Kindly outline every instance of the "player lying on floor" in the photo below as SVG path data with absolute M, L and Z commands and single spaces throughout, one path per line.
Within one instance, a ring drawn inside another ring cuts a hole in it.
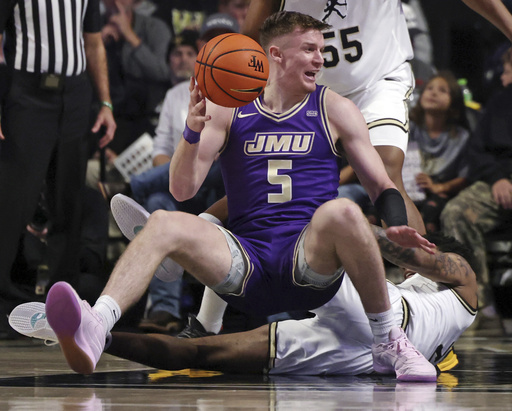
M 186 368 L 198 368 L 240 373 L 255 373 L 316 375 L 343 374 L 348 375 L 367 374 L 373 372 L 371 346 L 374 339 L 359 297 L 349 278 L 345 276 L 338 292 L 332 300 L 314 311 L 315 317 L 302 320 L 290 320 L 269 324 L 247 332 L 219 335 L 193 339 L 182 339 L 160 334 L 140 334 L 113 332 L 111 342 L 106 352 L 119 357 L 160 369 L 176 370 Z M 388 292 L 396 319 L 396 325 L 403 327 L 410 341 L 432 364 L 437 364 L 445 358 L 459 337 L 472 323 L 476 315 L 477 299 L 477 284 L 475 274 L 470 264 L 472 253 L 455 240 L 441 235 L 428 235 L 428 239 L 437 245 L 433 256 L 418 248 L 404 248 L 389 240 L 382 228 L 373 226 L 383 257 L 404 268 L 405 281 L 397 286 L 388 282 Z M 44 318 L 44 303 L 30 303 L 31 307 L 24 314 L 28 323 L 30 318 Z M 30 334 L 34 337 L 52 338 L 48 325 L 45 333 Z

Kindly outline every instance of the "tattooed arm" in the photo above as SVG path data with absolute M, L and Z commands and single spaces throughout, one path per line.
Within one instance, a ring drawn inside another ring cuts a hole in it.
M 383 257 L 389 261 L 401 267 L 413 270 L 433 281 L 440 282 L 451 285 L 454 287 L 470 287 L 469 295 L 474 295 L 476 299 L 476 275 L 467 261 L 459 255 L 451 252 L 441 252 L 437 247 L 432 255 L 419 248 L 409 248 L 402 246 L 388 238 L 388 230 L 375 226 L 371 227 L 377 239 Z

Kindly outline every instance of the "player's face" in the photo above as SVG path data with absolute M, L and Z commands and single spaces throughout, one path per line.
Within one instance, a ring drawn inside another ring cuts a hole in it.
M 446 111 L 449 109 L 451 102 L 450 88 L 447 82 L 444 78 L 438 77 L 428 82 L 422 95 L 420 100 L 420 104 L 426 112 L 432 111 L 439 112 Z
M 281 48 L 283 62 L 284 74 L 287 80 L 290 84 L 302 86 L 303 90 L 309 93 L 314 91 L 316 87 L 316 79 L 323 65 L 323 60 L 322 52 L 324 45 L 324 40 L 321 32 L 314 30 L 302 31 L 297 28 L 294 32 L 284 37 L 284 41 Z
M 503 72 L 500 78 L 502 83 L 503 87 L 507 87 L 508 85 L 512 84 L 512 64 L 506 63 L 504 63 L 503 68 Z
M 416 274 L 417 272 L 406 268 L 402 268 L 404 279 L 404 280 L 407 279 L 412 276 Z

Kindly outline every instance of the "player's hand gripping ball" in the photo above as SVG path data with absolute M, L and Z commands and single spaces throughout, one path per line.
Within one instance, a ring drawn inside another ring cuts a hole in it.
M 228 33 L 217 36 L 204 45 L 199 52 L 195 65 L 194 74 L 199 87 L 204 97 L 219 105 L 227 107 L 240 107 L 253 101 L 262 93 L 267 81 L 269 68 L 266 54 L 260 45 L 248 36 L 236 33 Z

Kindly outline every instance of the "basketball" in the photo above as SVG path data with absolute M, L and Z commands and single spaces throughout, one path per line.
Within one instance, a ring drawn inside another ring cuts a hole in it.
M 248 36 L 236 33 L 228 33 L 217 36 L 204 45 L 199 52 L 195 65 L 194 74 L 199 87 L 204 97 L 218 105 L 226 107 L 239 107 L 250 103 L 262 93 L 268 79 L 268 62 L 265 52 L 259 44 Z

